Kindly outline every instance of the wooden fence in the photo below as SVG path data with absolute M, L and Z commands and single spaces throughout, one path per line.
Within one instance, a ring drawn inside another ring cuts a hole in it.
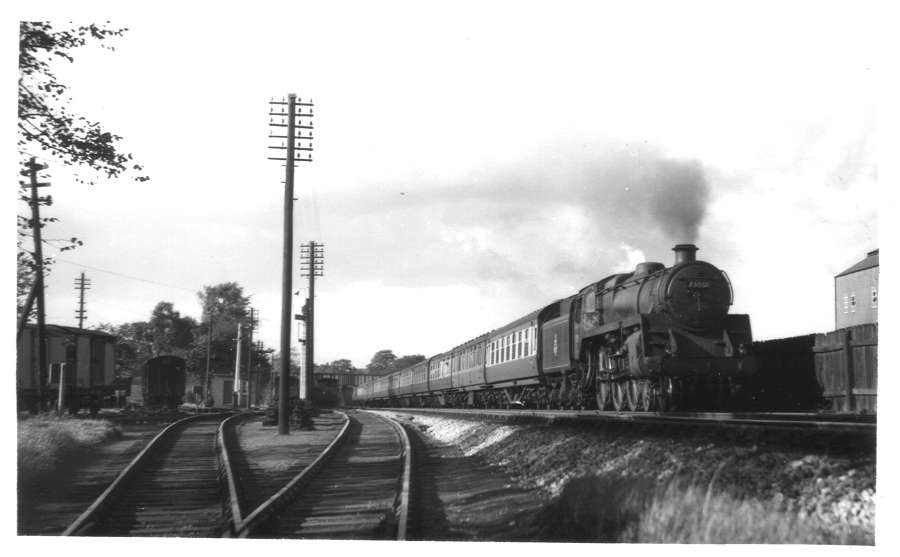
M 849 327 L 822 334 L 817 334 L 814 345 L 816 376 L 831 410 L 845 412 L 876 412 L 877 404 L 877 354 L 878 334 L 877 323 Z

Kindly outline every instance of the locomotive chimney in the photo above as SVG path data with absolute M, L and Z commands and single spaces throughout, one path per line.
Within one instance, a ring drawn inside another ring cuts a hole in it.
M 698 249 L 696 245 L 692 244 L 678 244 L 672 249 L 675 253 L 675 264 L 688 263 L 696 261 L 696 252 Z

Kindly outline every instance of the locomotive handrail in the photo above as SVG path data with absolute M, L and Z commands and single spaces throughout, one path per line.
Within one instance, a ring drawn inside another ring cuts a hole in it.
M 334 454 L 348 436 L 350 428 L 350 419 L 344 412 L 334 411 L 344 417 L 344 425 L 339 433 L 316 459 L 293 478 L 281 489 L 251 512 L 240 524 L 235 527 L 235 537 L 246 538 L 257 528 L 287 504 L 310 479 Z
M 66 536 L 78 535 L 91 526 L 98 516 L 119 494 L 138 472 L 140 466 L 144 464 L 149 454 L 161 444 L 163 439 L 168 438 L 174 431 L 190 422 L 203 419 L 220 418 L 231 413 L 218 413 L 216 414 L 200 414 L 184 418 L 169 425 L 157 434 L 126 467 L 122 469 L 108 487 L 94 501 L 61 535 Z

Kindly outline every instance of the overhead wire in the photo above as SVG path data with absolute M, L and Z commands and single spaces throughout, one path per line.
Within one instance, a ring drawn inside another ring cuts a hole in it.
M 105 273 L 129 279 L 157 285 L 186 291 L 196 293 L 198 290 L 174 285 L 128 275 L 109 270 L 78 263 L 57 257 L 54 260 L 76 266 L 82 267 L 96 271 Z

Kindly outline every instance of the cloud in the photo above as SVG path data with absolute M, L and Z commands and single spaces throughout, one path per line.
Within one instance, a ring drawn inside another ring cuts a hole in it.
M 519 288 L 543 291 L 552 296 L 562 294 L 557 283 L 576 285 L 601 278 L 619 268 L 625 244 L 632 252 L 666 254 L 673 244 L 695 241 L 706 214 L 710 189 L 703 166 L 697 161 L 668 159 L 657 150 L 642 144 L 591 143 L 550 145 L 546 152 L 503 166 L 497 164 L 451 177 L 419 174 L 403 183 L 373 186 L 350 202 L 321 200 L 324 211 L 339 210 L 345 215 L 351 214 L 354 226 L 329 229 L 334 244 L 365 245 L 369 253 L 352 258 L 347 276 L 376 275 L 387 284 L 402 286 L 490 282 L 516 282 Z

